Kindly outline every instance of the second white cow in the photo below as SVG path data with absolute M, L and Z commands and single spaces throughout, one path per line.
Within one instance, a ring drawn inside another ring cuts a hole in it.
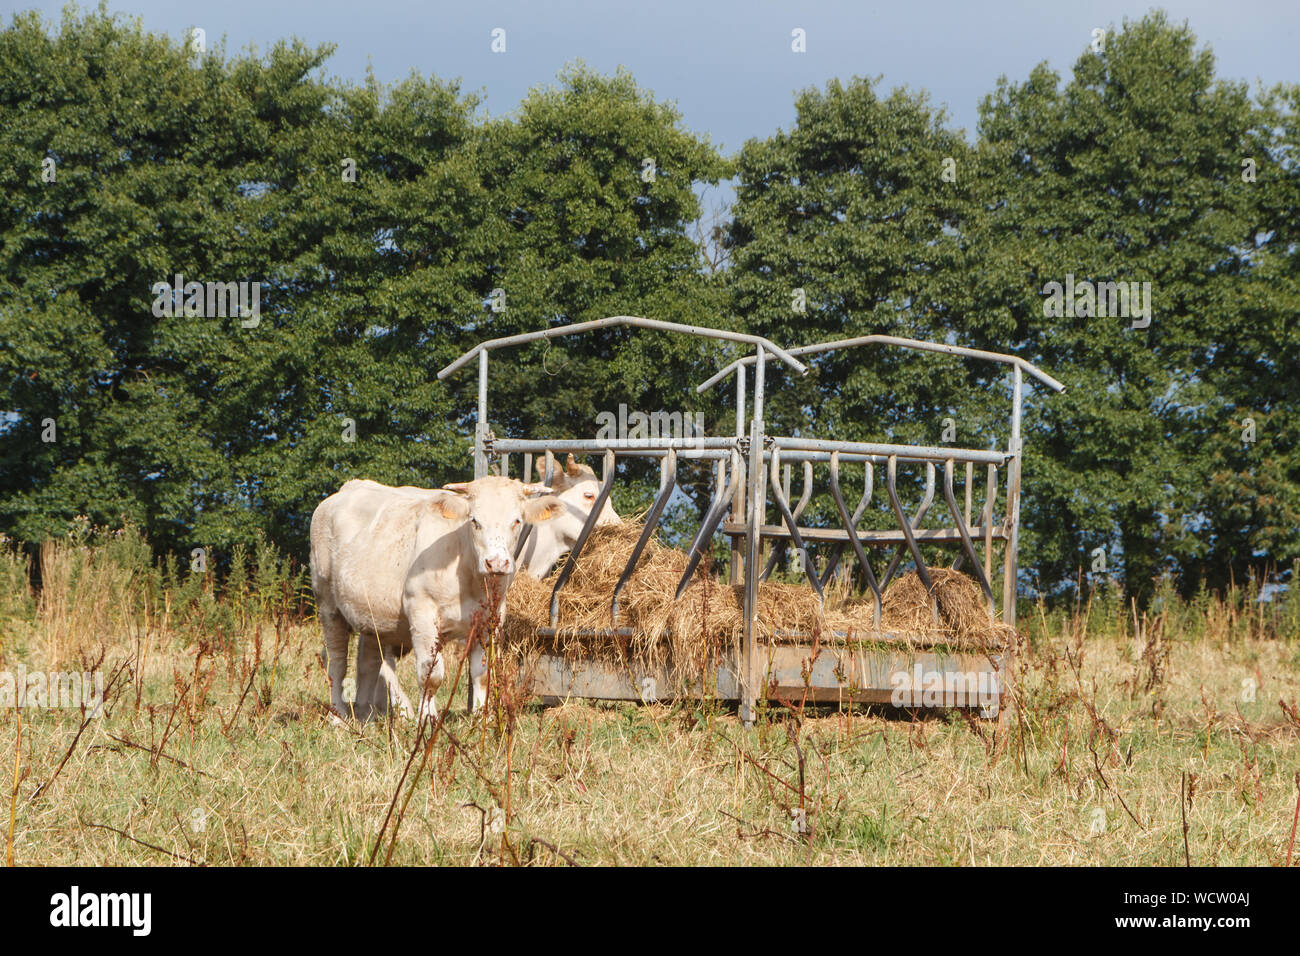
M 556 462 L 552 469 L 549 485 L 564 506 L 561 512 L 544 526 L 537 526 L 529 536 L 521 555 L 521 569 L 539 579 L 545 578 L 563 555 L 573 547 L 598 497 L 599 483 L 593 469 L 588 465 L 576 463 L 571 453 L 562 469 Z M 595 527 L 621 524 L 621 519 L 607 498 Z M 546 481 L 545 462 L 539 459 L 536 463 L 538 482 Z

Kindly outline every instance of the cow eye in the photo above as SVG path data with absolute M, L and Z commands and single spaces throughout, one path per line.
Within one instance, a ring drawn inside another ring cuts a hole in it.
M 514 521 L 514 526 L 517 527 L 522 523 L 520 518 L 516 518 Z
M 471 517 L 471 521 L 472 525 L 476 528 L 480 528 L 480 523 L 477 518 Z
M 594 492 L 588 492 L 584 494 L 584 498 L 589 501 L 593 501 L 596 496 Z

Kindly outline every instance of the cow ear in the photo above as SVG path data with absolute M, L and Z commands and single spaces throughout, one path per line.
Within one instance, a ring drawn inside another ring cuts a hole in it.
M 523 513 L 525 521 L 535 524 L 546 521 L 558 516 L 562 512 L 563 505 L 559 498 L 549 495 L 541 498 L 528 500 L 524 503 Z
M 448 495 L 442 496 L 435 502 L 435 506 L 443 518 L 450 520 L 462 520 L 469 515 L 469 502 L 464 497 Z

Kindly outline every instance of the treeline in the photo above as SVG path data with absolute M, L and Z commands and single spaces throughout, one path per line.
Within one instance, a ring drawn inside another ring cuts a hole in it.
M 855 79 L 798 95 L 796 123 L 727 157 L 626 73 L 606 77 L 575 66 L 498 119 L 452 83 L 415 75 L 393 86 L 325 78 L 329 50 L 285 41 L 263 55 L 202 51 L 107 13 L 67 13 L 57 28 L 22 13 L 0 34 L 0 497 L 0 532 L 29 543 L 63 533 L 78 514 L 101 526 L 138 525 L 162 551 L 228 553 L 265 539 L 302 558 L 313 505 L 350 476 L 428 485 L 467 475 L 473 371 L 441 384 L 435 371 L 481 338 L 619 314 L 733 326 L 791 345 L 880 331 L 1022 354 L 1070 385 L 1065 395 L 1027 394 L 1023 564 L 1046 591 L 1067 585 L 1102 552 L 1133 594 L 1167 573 L 1185 594 L 1300 558 L 1300 288 L 1299 85 L 1256 91 L 1215 77 L 1213 58 L 1187 29 L 1152 13 L 1084 51 L 1065 81 L 1043 66 L 985 96 L 973 145 L 923 96 Z M 728 427 L 731 400 L 692 389 L 717 368 L 717 349 L 674 337 L 619 330 L 516 350 L 493 363 L 493 428 L 500 434 L 594 435 L 598 415 L 628 401 L 640 408 L 704 413 L 709 427 Z M 860 349 L 823 358 L 806 379 L 781 378 L 766 414 L 775 431 L 938 444 L 946 427 L 967 448 L 1005 442 L 1010 385 L 999 367 Z M 702 228 L 698 186 L 736 177 L 738 198 L 714 229 Z

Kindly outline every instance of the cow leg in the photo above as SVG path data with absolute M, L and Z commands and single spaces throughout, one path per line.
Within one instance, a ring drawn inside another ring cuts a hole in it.
M 470 678 L 467 681 L 467 697 L 466 701 L 467 713 L 473 713 L 475 709 L 475 699 L 474 682 L 471 674 Z M 467 644 L 465 651 L 467 658 L 472 655 L 472 646 Z M 472 660 L 471 662 L 471 672 L 472 670 Z
M 398 707 L 404 717 L 411 718 L 415 716 L 414 708 L 402 688 L 395 671 L 397 656 L 396 651 L 391 647 L 385 647 L 380 668 L 380 673 L 386 686 L 387 700 L 390 705 Z
M 420 689 L 419 720 L 436 716 L 435 695 L 445 678 L 445 663 L 441 653 L 440 628 L 440 617 L 436 604 L 431 601 L 408 602 L 407 612 L 416 664 L 417 683 Z
M 373 634 L 363 634 L 359 642 L 357 659 L 356 698 L 354 709 L 359 720 L 368 720 L 376 716 L 382 716 L 387 710 L 387 697 L 384 677 L 382 675 L 382 655 L 378 637 Z
M 331 698 L 331 708 L 334 713 L 343 717 L 349 716 L 343 697 L 343 683 L 347 673 L 350 639 L 350 628 L 338 611 L 322 610 L 321 617 L 324 643 L 323 652 L 330 684 Z
M 470 678 L 470 712 L 475 711 L 486 705 L 487 695 L 487 664 L 485 648 L 480 641 L 474 640 L 469 650 Z
M 486 705 L 488 688 L 487 657 L 485 648 L 481 639 L 471 638 L 466 649 L 470 666 L 469 697 L 469 711 L 472 712 Z M 497 609 L 496 620 L 500 622 L 505 620 L 506 608 L 505 600 L 501 599 Z M 499 637 L 499 633 L 494 637 Z

